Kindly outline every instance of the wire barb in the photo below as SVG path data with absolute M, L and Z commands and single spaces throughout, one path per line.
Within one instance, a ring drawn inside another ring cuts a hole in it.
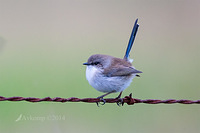
M 100 102 L 100 99 L 96 98 L 84 98 L 82 99 L 74 97 L 67 98 L 63 98 L 57 97 L 53 98 L 47 97 L 43 98 L 25 97 L 11 97 L 5 98 L 7 97 L 0 96 L 0 101 L 21 101 L 34 102 L 44 102 L 42 101 L 51 102 L 63 102 L 61 103 L 68 102 L 82 102 L 93 103 Z M 132 94 L 128 95 L 130 96 L 126 96 L 123 98 L 123 102 L 129 104 L 127 105 L 132 105 L 137 103 L 154 104 L 162 104 L 160 103 L 168 104 L 172 104 L 176 103 L 183 104 L 200 104 L 200 100 L 196 100 L 196 101 L 182 99 L 182 100 L 169 99 L 167 100 L 149 99 L 147 99 L 145 100 L 132 98 Z M 107 101 L 105 102 L 108 103 L 117 103 L 118 101 L 118 99 L 114 98 L 108 98 L 103 100 Z

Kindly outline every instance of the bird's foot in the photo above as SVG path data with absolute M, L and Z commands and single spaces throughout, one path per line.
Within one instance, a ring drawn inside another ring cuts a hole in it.
M 123 98 L 117 98 L 119 97 L 115 98 L 119 100 L 116 102 L 118 106 L 123 106 L 124 104 Z
M 96 102 L 97 106 L 99 107 L 99 103 L 100 105 L 104 105 L 106 102 L 105 99 L 103 99 L 103 97 L 101 96 L 100 97 L 97 97 L 97 99 L 100 99 L 100 102 Z M 101 102 L 102 102 L 102 103 Z
M 102 98 L 110 94 L 115 92 L 116 91 L 112 91 L 110 92 L 109 92 L 101 96 L 97 97 L 97 99 L 100 99 L 100 102 L 96 102 L 98 107 L 99 107 L 99 104 L 102 105 L 104 105 L 106 102 L 106 100 Z M 99 103 L 101 102 L 102 102 L 104 103 Z
M 122 92 L 121 90 L 120 94 L 114 99 L 118 99 L 118 101 L 116 102 L 118 106 L 123 106 L 124 104 L 124 102 L 122 98 L 121 99 Z

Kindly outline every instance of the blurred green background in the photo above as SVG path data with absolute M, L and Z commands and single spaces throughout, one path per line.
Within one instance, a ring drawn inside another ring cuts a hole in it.
M 138 32 L 131 54 L 134 59 L 133 65 L 139 70 L 144 71 L 140 78 L 135 78 L 130 87 L 124 91 L 123 97 L 132 93 L 135 98 L 146 99 L 187 99 L 196 100 L 200 98 L 200 2 L 194 0 L 190 1 L 178 0 L 154 0 L 150 1 L 140 0 L 136 1 L 130 0 L 125 1 L 115 0 L 87 0 L 83 1 L 63 0 L 0 0 L 0 95 L 7 97 L 15 96 L 32 97 L 75 97 L 83 98 L 100 96 L 102 93 L 95 90 L 88 83 L 85 77 L 85 67 L 81 64 L 87 61 L 88 57 L 93 54 L 99 53 L 112 55 L 118 57 L 123 57 L 135 19 L 138 18 L 140 26 Z M 43 102 L 39 103 L 19 102 L 9 102 L 5 101 L 0 103 L 0 133 L 33 133 L 38 132 L 59 133 L 63 132 L 92 133 L 112 132 L 117 133 L 127 132 L 136 133 L 196 133 L 200 131 L 200 105 L 188 105 L 174 104 L 168 105 L 160 104 L 156 105 L 138 104 L 131 106 L 126 105 L 119 107 L 115 104 L 107 104 L 98 108 L 96 104 L 82 103 L 57 103 Z M 115 97 L 119 94 L 113 94 L 108 97 Z

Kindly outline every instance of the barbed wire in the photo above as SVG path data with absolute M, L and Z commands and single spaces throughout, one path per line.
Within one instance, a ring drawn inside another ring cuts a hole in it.
M 74 97 L 66 98 L 55 97 L 55 98 L 46 97 L 44 98 L 26 97 L 11 97 L 5 98 L 7 97 L 0 96 L 0 101 L 19 101 L 36 102 L 45 102 L 43 101 L 50 102 L 63 102 L 61 103 L 68 102 L 80 102 L 95 103 L 102 102 L 102 100 L 97 98 L 82 98 L 82 99 Z M 136 103 L 154 104 L 162 104 L 160 103 L 167 104 L 172 104 L 176 103 L 183 104 L 200 104 L 200 100 L 196 100 L 196 101 L 181 99 L 183 100 L 170 99 L 166 100 L 150 99 L 143 100 L 141 99 L 132 98 L 132 94 L 128 95 L 130 96 L 124 96 L 126 97 L 122 98 L 123 101 L 122 106 L 125 103 L 129 105 L 132 105 Z M 105 102 L 108 103 L 118 103 L 119 101 L 119 99 L 115 98 L 108 98 L 103 100 L 107 101 Z

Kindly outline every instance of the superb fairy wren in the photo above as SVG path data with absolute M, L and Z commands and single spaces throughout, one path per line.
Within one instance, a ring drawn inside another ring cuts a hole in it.
M 137 24 L 138 19 L 136 19 L 130 38 L 126 51 L 125 55 L 123 59 L 118 58 L 107 55 L 96 54 L 89 57 L 88 61 L 85 63 L 83 63 L 83 65 L 87 65 L 86 73 L 86 77 L 90 85 L 98 91 L 107 93 L 97 98 L 102 100 L 105 105 L 105 99 L 104 101 L 103 97 L 111 93 L 120 92 L 119 96 L 117 98 L 121 101 L 116 103 L 118 104 L 124 102 L 120 98 L 123 91 L 124 90 L 129 86 L 135 76 L 139 76 L 138 73 L 142 73 L 141 71 L 137 70 L 133 67 L 131 63 L 134 60 L 129 59 L 129 54 L 133 44 L 139 25 L 138 22 Z

